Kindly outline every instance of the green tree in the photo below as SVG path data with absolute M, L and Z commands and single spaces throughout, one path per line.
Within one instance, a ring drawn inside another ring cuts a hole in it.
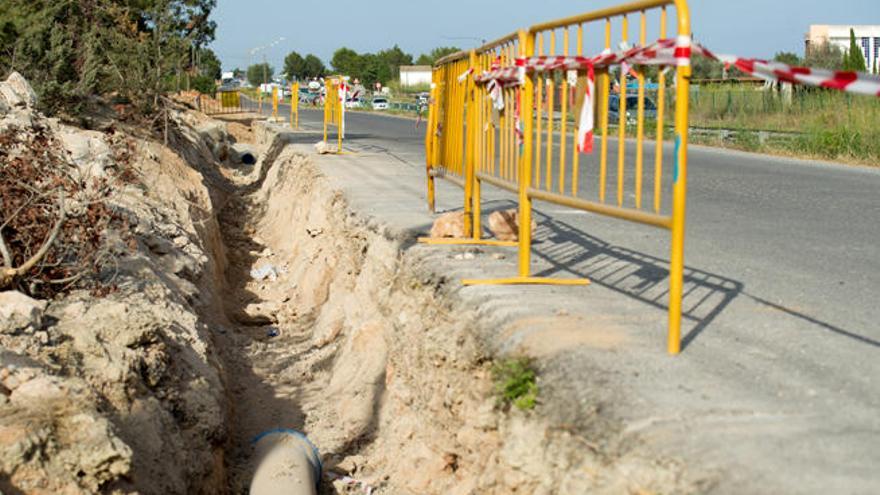
M 797 54 L 790 52 L 779 52 L 774 56 L 773 60 L 782 63 L 786 64 L 790 66 L 800 66 L 803 62 Z
M 297 80 L 303 78 L 305 74 L 305 60 L 299 53 L 292 51 L 285 57 L 284 64 L 284 73 L 288 79 L 292 80 L 297 79 Z
M 308 78 L 323 77 L 326 73 L 326 68 L 323 62 L 316 56 L 312 54 L 308 54 L 304 60 L 304 64 L 303 77 Z
M 399 79 L 400 66 L 413 64 L 413 56 L 404 52 L 395 44 L 392 48 L 380 51 L 377 55 L 388 67 L 390 71 L 390 75 L 389 79 Z M 388 82 L 388 79 L 379 81 L 384 84 Z
M 422 54 L 415 63 L 418 65 L 433 65 L 438 60 L 448 55 L 461 51 L 461 49 L 457 47 L 439 47 L 434 49 L 428 54 Z
M 840 48 L 835 45 L 827 43 L 816 45 L 811 45 L 807 53 L 804 63 L 808 67 L 828 69 L 829 70 L 842 70 L 844 59 L 844 55 Z
M 216 26 L 209 18 L 217 0 L 83 0 L 79 1 L 61 0 L 3 0 L 0 4 L 0 72 L 19 71 L 31 81 L 39 95 L 41 108 L 48 113 L 73 115 L 81 111 L 91 95 L 113 94 L 115 98 L 129 101 L 146 114 L 155 109 L 162 94 L 171 89 L 175 76 L 194 67 L 193 50 L 197 52 L 213 39 Z
M 198 62 L 200 69 L 200 74 L 205 77 L 215 80 L 215 81 L 221 79 L 222 75 L 222 63 L 216 55 L 214 51 L 210 49 L 204 48 L 199 51 L 199 57 Z
M 867 70 L 862 50 L 858 45 L 856 39 L 853 28 L 850 31 L 850 46 L 843 64 L 843 70 L 851 71 L 864 72 Z
M 373 86 L 377 82 L 386 83 L 392 78 L 392 69 L 383 58 L 375 54 L 365 54 L 360 57 L 360 64 L 361 68 L 359 72 L 353 73 L 352 76 L 361 80 L 361 83 L 369 87 Z
M 247 70 L 247 80 L 252 86 L 257 87 L 264 83 L 269 83 L 274 75 L 274 68 L 267 63 L 260 63 L 249 66 Z
M 355 51 L 346 47 L 342 47 L 334 52 L 331 62 L 333 69 L 338 73 L 355 77 L 359 77 L 363 69 L 363 61 L 361 56 Z

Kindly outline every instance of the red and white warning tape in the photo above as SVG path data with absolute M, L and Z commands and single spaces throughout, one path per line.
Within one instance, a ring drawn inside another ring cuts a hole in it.
M 794 67 L 781 63 L 714 53 L 698 44 L 691 44 L 690 36 L 680 36 L 675 39 L 662 39 L 645 47 L 635 47 L 615 53 L 608 50 L 594 57 L 573 56 L 539 56 L 516 59 L 516 66 L 501 67 L 499 60 L 493 63 L 490 70 L 475 76 L 474 81 L 479 84 L 486 84 L 494 107 L 501 111 L 505 105 L 502 88 L 521 85 L 527 72 L 546 72 L 564 70 L 587 71 L 587 81 L 578 130 L 578 151 L 582 153 L 592 153 L 593 128 L 594 69 L 618 65 L 625 67 L 636 65 L 690 66 L 692 55 L 699 55 L 735 67 L 744 73 L 770 81 L 796 84 L 833 89 L 853 93 L 880 97 L 880 76 L 863 73 Z M 516 117 L 518 132 L 517 137 L 521 139 L 519 91 L 516 91 Z M 469 70 L 458 79 L 463 82 L 473 72 Z
M 692 55 L 699 55 L 734 66 L 744 73 L 767 80 L 835 89 L 847 92 L 880 97 L 880 76 L 864 73 L 794 67 L 781 63 L 714 53 L 698 44 L 691 45 L 689 36 L 681 36 L 676 39 L 662 39 L 648 46 L 631 48 L 620 52 L 606 51 L 594 57 L 572 56 L 539 56 L 517 59 L 516 66 L 496 68 L 474 77 L 476 83 L 487 83 L 494 80 L 498 84 L 505 86 L 521 84 L 525 72 L 543 72 L 561 70 L 585 70 L 590 66 L 601 68 L 619 64 L 643 65 L 688 66 Z

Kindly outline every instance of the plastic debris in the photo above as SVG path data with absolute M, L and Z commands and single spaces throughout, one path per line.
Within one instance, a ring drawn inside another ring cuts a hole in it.
M 250 273 L 251 276 L 254 280 L 261 281 L 268 279 L 268 280 L 273 281 L 277 280 L 278 276 L 278 272 L 277 268 L 273 265 L 264 265 L 259 267 L 253 268 Z

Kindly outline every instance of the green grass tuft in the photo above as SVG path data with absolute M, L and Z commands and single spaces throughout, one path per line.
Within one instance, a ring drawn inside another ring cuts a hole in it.
M 533 366 L 533 361 L 529 358 L 519 357 L 505 359 L 495 363 L 492 370 L 495 383 L 495 388 L 500 402 L 506 406 L 512 405 L 523 411 L 534 409 L 537 403 L 538 389 L 536 381 L 536 373 Z

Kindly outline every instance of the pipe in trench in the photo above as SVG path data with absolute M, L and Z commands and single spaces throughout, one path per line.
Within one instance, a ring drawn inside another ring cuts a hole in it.
M 237 163 L 250 166 L 255 165 L 257 161 L 256 156 L 250 146 L 246 144 L 235 144 L 233 146 L 234 156 Z
M 253 440 L 256 448 L 257 467 L 250 486 L 250 495 L 315 495 L 322 475 L 322 466 L 318 449 L 302 433 L 288 429 L 277 429 L 262 433 Z

